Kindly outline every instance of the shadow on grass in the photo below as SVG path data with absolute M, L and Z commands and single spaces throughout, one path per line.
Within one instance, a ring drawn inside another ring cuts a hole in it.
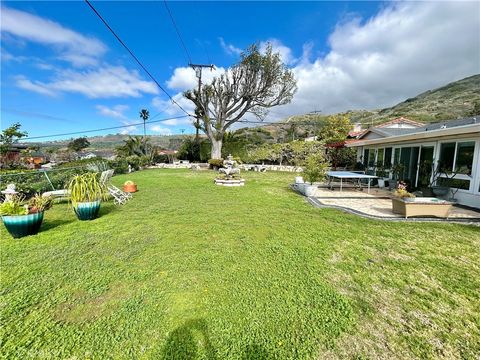
M 60 226 L 66 225 L 73 222 L 77 221 L 76 216 L 75 218 L 71 218 L 65 219 L 66 218 L 51 220 L 43 221 L 40 231 L 46 231 L 57 227 Z
M 200 339 L 203 349 L 204 354 L 206 359 L 213 360 L 217 360 L 216 352 L 210 341 L 207 324 L 204 319 L 193 319 L 188 321 L 182 326 L 179 327 L 172 331 L 167 339 L 163 349 L 162 359 L 168 360 L 179 359 L 195 359 L 200 357 L 198 344 L 199 343 L 196 337 Z
M 207 325 L 205 319 L 193 319 L 186 322 L 184 325 L 177 328 L 170 333 L 163 348 L 163 353 L 158 358 L 165 360 L 195 359 L 202 358 L 210 360 L 215 360 L 219 359 L 217 352 L 211 343 Z M 266 360 L 271 358 L 266 350 L 261 345 L 255 344 L 251 344 L 245 347 L 241 360 Z

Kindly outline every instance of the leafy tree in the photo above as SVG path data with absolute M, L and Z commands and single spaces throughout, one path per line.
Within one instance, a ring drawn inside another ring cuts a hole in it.
M 18 140 L 28 135 L 28 132 L 20 131 L 21 125 L 20 123 L 16 123 L 11 126 L 3 130 L 0 136 L 0 153 L 3 157 L 10 149 L 12 144 L 18 142 Z
M 338 167 L 342 167 L 353 168 L 355 164 L 357 151 L 356 148 L 339 147 L 337 148 L 328 148 L 327 152 L 326 157 L 331 164 L 334 169 Z
M 90 144 L 89 140 L 85 137 L 79 137 L 69 142 L 68 146 L 67 146 L 69 150 L 76 152 L 78 152 L 90 146 Z
M 130 157 L 128 156 L 144 157 L 148 158 L 151 162 L 157 151 L 157 147 L 150 143 L 149 139 L 145 139 L 139 136 L 129 136 L 128 140 L 124 140 L 124 144 L 116 148 L 117 155 L 121 157 Z
M 184 96 L 195 104 L 195 114 L 201 122 L 201 128 L 207 135 L 211 143 L 211 158 L 220 159 L 224 134 L 229 127 L 243 118 L 247 112 L 252 114 L 261 120 L 265 117 L 271 107 L 286 104 L 290 102 L 296 90 L 296 82 L 292 72 L 282 62 L 278 53 L 273 53 L 271 45 L 267 47 L 265 54 L 261 53 L 257 45 L 252 45 L 246 52 L 242 53 L 240 61 L 221 75 L 213 80 L 211 84 L 203 84 L 199 90 L 192 90 L 185 92 Z
M 177 154 L 178 158 L 184 160 L 188 160 L 191 162 L 196 161 L 200 161 L 200 143 L 196 141 L 194 137 L 188 136 L 190 137 L 185 138 Z
M 18 140 L 28 135 L 28 133 L 20 130 L 22 124 L 18 123 L 14 123 L 14 124 L 7 128 L 3 130 L 0 134 L 0 156 L 2 161 L 1 165 L 7 167 L 12 165 L 10 160 L 8 159 L 7 155 L 11 148 L 14 143 L 18 142 Z
M 348 116 L 344 115 L 334 115 L 327 117 L 324 125 L 320 131 L 319 136 L 322 141 L 326 144 L 345 140 L 348 134 L 353 128 L 353 126 Z
M 142 118 L 144 122 L 144 140 L 146 137 L 146 121 L 149 119 L 150 115 L 148 110 L 146 109 L 142 109 L 139 114 L 140 116 L 140 118 Z

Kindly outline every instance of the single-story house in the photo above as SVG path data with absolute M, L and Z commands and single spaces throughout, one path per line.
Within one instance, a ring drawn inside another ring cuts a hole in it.
M 378 175 L 379 171 L 392 178 L 393 174 L 392 169 L 399 164 L 402 170 L 401 177 L 409 183 L 412 188 L 419 188 L 426 187 L 437 177 L 436 181 L 437 185 L 444 185 L 458 190 L 455 195 L 456 200 L 461 204 L 473 207 L 480 208 L 480 116 L 472 117 L 430 124 L 419 127 L 418 126 L 376 127 L 368 129 L 354 141 L 348 142 L 344 146 L 357 148 L 357 160 L 363 164 L 368 172 Z M 441 172 L 435 171 L 441 168 Z

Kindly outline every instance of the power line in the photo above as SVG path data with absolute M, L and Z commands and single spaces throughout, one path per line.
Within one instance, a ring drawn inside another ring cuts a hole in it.
M 190 64 L 192 63 L 191 57 L 189 52 L 182 37 L 178 27 L 173 16 L 169 7 L 166 0 L 164 0 L 164 4 L 166 9 L 168 13 L 175 30 L 182 46 L 186 54 L 189 65 Z
M 148 75 L 155 83 L 167 96 L 171 100 L 173 104 L 177 105 L 183 112 L 189 116 L 191 116 L 181 105 L 176 102 L 173 98 L 160 84 L 134 54 L 115 32 L 106 21 L 95 8 L 90 2 L 89 0 L 85 0 L 86 3 L 103 23 L 120 43 L 124 47 L 137 63 Z
M 62 136 L 76 135 L 94 132 L 110 130 L 130 127 L 135 126 L 139 126 L 145 124 L 142 122 L 140 123 L 134 123 L 126 125 L 118 126 L 103 128 L 93 129 L 81 131 L 55 134 L 38 136 L 30 137 L 26 137 L 22 139 L 37 139 L 53 137 Z M 189 117 L 189 115 L 183 115 L 181 116 L 173 117 L 160 119 L 158 120 L 145 122 L 148 124 L 154 123 L 183 118 Z M 153 119 L 160 114 L 158 114 L 151 118 Z

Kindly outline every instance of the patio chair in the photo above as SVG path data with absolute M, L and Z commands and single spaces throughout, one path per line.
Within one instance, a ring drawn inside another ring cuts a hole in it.
M 132 195 L 121 190 L 117 187 L 110 183 L 110 179 L 112 178 L 114 171 L 115 170 L 106 170 L 101 173 L 100 180 L 101 183 L 106 185 L 107 188 L 109 193 L 114 199 L 114 204 L 119 205 L 125 204 L 126 202 L 132 198 Z

